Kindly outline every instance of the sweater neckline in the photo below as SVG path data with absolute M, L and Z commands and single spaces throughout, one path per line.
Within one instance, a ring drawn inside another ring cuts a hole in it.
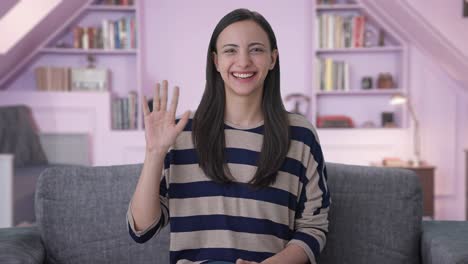
M 229 126 L 235 128 L 235 129 L 246 130 L 257 128 L 263 125 L 264 124 L 264 120 L 261 121 L 255 124 L 248 126 L 242 126 L 234 124 L 226 120 L 224 120 L 224 123 Z

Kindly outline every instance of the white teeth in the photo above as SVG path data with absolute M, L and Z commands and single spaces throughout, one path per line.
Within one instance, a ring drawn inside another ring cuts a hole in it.
M 241 79 L 249 78 L 255 74 L 253 73 L 247 74 L 233 73 L 234 76 L 238 78 L 243 78 Z

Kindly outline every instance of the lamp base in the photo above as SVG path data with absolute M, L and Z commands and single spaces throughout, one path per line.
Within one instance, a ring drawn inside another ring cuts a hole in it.
M 411 162 L 413 167 L 419 167 L 423 165 L 423 163 L 421 159 L 419 157 L 415 156 Z

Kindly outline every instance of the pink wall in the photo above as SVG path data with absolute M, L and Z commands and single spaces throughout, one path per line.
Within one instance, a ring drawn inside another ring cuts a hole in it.
M 462 0 L 406 0 L 419 14 L 423 16 L 426 20 L 457 48 L 467 56 L 468 56 L 468 51 L 467 47 L 468 43 L 468 18 L 464 18 L 462 15 Z
M 239 7 L 243 7 L 258 11 L 265 16 L 272 26 L 278 39 L 279 55 L 281 66 L 281 84 L 283 96 L 293 92 L 304 92 L 308 90 L 310 74 L 308 65 L 312 57 L 311 51 L 308 47 L 312 44 L 307 42 L 313 29 L 311 21 L 307 21 L 313 11 L 309 0 L 303 0 L 295 1 L 293 6 L 289 1 L 277 1 L 274 5 L 268 0 L 251 1 L 247 0 L 217 2 L 208 0 L 196 1 L 172 0 L 161 0 L 159 1 L 144 1 L 145 21 L 146 28 L 143 33 L 146 39 L 145 59 L 147 62 L 146 71 L 144 75 L 145 92 L 149 94 L 154 83 L 168 78 L 170 85 L 180 85 L 181 90 L 179 114 L 188 109 L 195 110 L 201 98 L 205 83 L 205 76 L 206 54 L 210 37 L 215 25 L 225 14 Z

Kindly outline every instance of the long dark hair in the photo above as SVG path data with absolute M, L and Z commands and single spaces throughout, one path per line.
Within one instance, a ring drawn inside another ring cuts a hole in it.
M 272 51 L 277 48 L 276 38 L 270 25 L 263 16 L 256 12 L 245 9 L 236 9 L 222 18 L 213 31 L 207 52 L 206 83 L 204 94 L 193 118 L 192 137 L 199 159 L 199 165 L 208 177 L 216 182 L 229 183 L 235 181 L 225 161 L 225 136 L 224 131 L 225 93 L 224 82 L 213 61 L 213 52 L 217 52 L 216 43 L 219 35 L 226 27 L 236 22 L 248 20 L 254 21 L 267 33 Z M 262 148 L 257 165 L 257 171 L 250 183 L 257 187 L 267 187 L 276 181 L 277 173 L 285 158 L 289 148 L 289 123 L 286 111 L 281 98 L 280 87 L 280 66 L 279 55 L 273 69 L 269 71 L 264 82 L 264 86 L 262 98 L 262 109 L 264 116 L 264 128 Z

